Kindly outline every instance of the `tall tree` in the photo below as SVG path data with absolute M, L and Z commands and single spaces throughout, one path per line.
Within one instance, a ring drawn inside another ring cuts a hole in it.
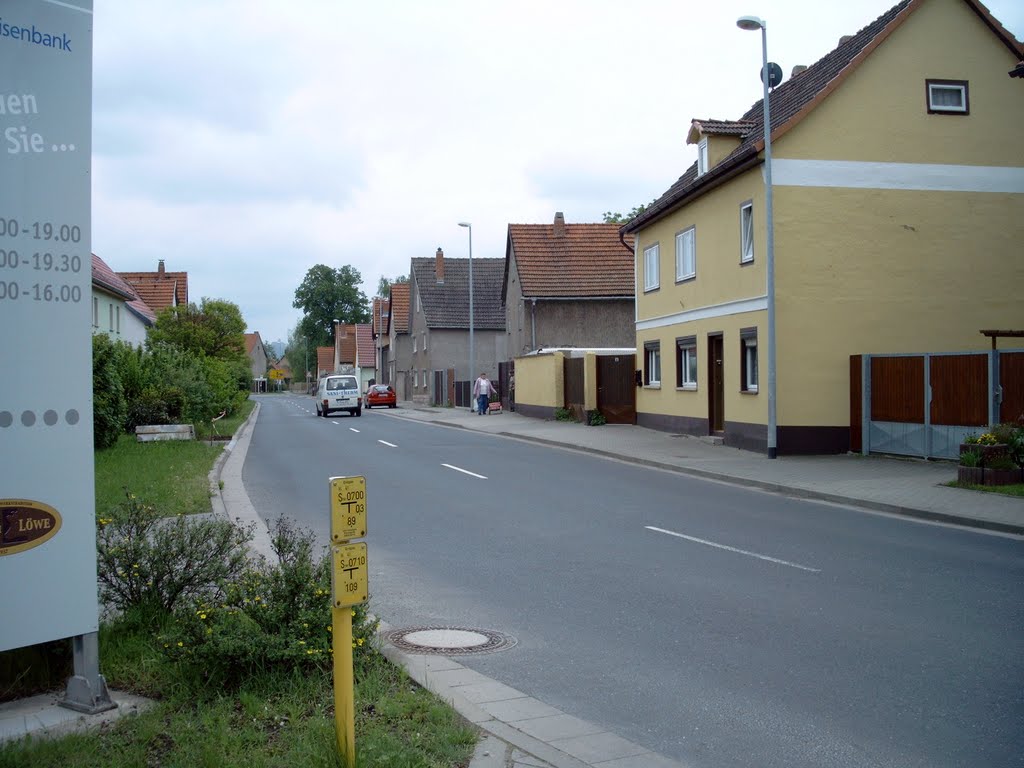
M 288 360 L 296 381 L 304 380 L 306 371 L 315 371 L 317 363 L 316 356 L 316 349 L 311 340 L 304 335 L 300 323 L 288 334 L 288 343 L 284 355 Z
M 405 275 L 400 275 L 391 280 L 389 280 L 382 274 L 379 280 L 376 296 L 388 298 L 390 294 L 390 286 L 396 283 L 403 283 L 408 282 L 408 277 Z
M 603 213 L 604 223 L 624 224 L 642 213 L 656 201 L 652 200 L 651 203 L 638 205 L 624 215 L 620 213 L 616 212 L 607 211 Z
M 227 361 L 231 361 L 245 356 L 245 323 L 239 307 L 232 302 L 221 299 L 204 298 L 198 306 L 194 303 L 169 307 L 160 312 L 155 323 L 147 332 L 147 345 L 151 348 L 157 344 L 164 343 L 198 354 Z
M 336 269 L 319 263 L 309 269 L 301 285 L 296 289 L 293 307 L 303 310 L 304 316 L 299 325 L 301 332 L 310 338 L 311 343 L 322 346 L 331 344 L 333 337 L 333 323 L 335 319 L 347 323 L 369 323 L 370 315 L 368 299 L 359 286 L 362 281 L 360 271 L 348 265 Z

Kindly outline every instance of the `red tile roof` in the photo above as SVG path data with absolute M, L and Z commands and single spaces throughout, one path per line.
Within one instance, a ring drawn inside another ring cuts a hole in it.
M 322 373 L 332 373 L 334 370 L 334 347 L 317 347 L 316 351 L 317 361 L 317 373 L 318 377 Z
M 251 356 L 254 349 L 257 343 L 262 343 L 259 332 L 244 333 L 245 341 L 245 350 L 247 355 Z
M 155 312 L 171 306 L 179 306 L 188 304 L 188 272 L 168 272 L 163 270 L 163 263 L 161 259 L 159 270 L 155 272 L 121 272 L 117 273 L 123 280 L 132 286 L 140 298 Z
M 717 135 L 744 136 L 753 129 L 754 123 L 747 121 L 728 121 L 709 119 L 694 119 L 692 122 L 692 128 L 704 135 Z
M 773 142 L 798 123 L 836 88 L 918 8 L 929 0 L 903 0 L 854 35 L 842 39 L 837 47 L 798 75 L 790 77 L 771 92 L 771 134 Z M 749 124 L 750 130 L 742 135 L 738 147 L 708 172 L 698 177 L 696 162 L 659 198 L 643 212 L 622 227 L 623 232 L 632 233 L 656 221 L 705 191 L 713 188 L 731 173 L 756 164 L 764 145 L 763 99 L 756 102 L 735 124 Z M 984 5 L 976 0 L 963 0 L 982 20 L 1005 46 L 1018 57 L 1024 56 L 1024 47 L 995 19 Z
M 110 268 L 97 254 L 92 254 L 92 281 L 94 285 L 103 290 L 127 301 L 135 300 L 137 296 L 131 287 L 115 273 Z
M 396 333 L 409 333 L 409 314 L 410 284 L 406 283 L 394 283 L 390 289 L 390 320 Z
M 376 353 L 371 324 L 356 324 L 356 335 L 358 355 L 358 363 L 360 367 L 375 367 L 376 357 Z
M 555 236 L 555 224 L 508 224 L 507 255 L 513 252 L 524 297 L 631 297 L 635 294 L 632 236 L 625 237 L 628 248 L 619 239 L 619 224 L 565 223 L 563 236 Z

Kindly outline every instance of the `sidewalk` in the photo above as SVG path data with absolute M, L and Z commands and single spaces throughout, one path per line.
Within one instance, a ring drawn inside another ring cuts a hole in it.
M 540 420 L 509 411 L 480 417 L 467 408 L 437 408 L 404 401 L 397 410 L 387 411 L 391 415 L 559 446 L 677 472 L 781 493 L 789 496 L 839 503 L 881 512 L 1016 534 L 1024 534 L 1024 498 L 952 488 L 943 484 L 956 478 L 956 467 L 950 462 L 848 454 L 831 456 L 788 456 L 770 460 L 763 454 L 712 444 L 696 437 L 667 433 L 631 425 L 607 425 L 591 427 L 576 423 Z

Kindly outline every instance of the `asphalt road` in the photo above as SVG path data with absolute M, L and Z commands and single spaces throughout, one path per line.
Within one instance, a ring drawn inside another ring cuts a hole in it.
M 264 519 L 283 513 L 314 529 L 326 544 L 329 527 L 327 477 L 362 473 L 367 479 L 371 606 L 393 626 L 446 625 L 495 629 L 518 637 L 517 647 L 497 654 L 461 657 L 460 662 L 575 716 L 597 723 L 640 745 L 700 768 L 708 766 L 814 767 L 823 766 L 1024 766 L 1024 544 L 1019 539 L 893 518 L 726 485 L 545 446 L 398 418 L 385 410 L 317 419 L 310 397 L 264 396 L 242 476 L 249 494 Z

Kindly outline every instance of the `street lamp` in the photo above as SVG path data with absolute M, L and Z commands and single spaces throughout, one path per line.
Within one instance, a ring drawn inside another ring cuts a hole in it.
M 459 227 L 464 227 L 468 229 L 469 248 L 469 381 L 472 382 L 475 369 L 474 346 L 474 313 L 473 290 L 473 272 L 472 249 L 472 225 L 468 222 L 459 222 Z M 473 410 L 472 395 L 472 384 L 470 384 L 470 410 Z
M 768 404 L 767 448 L 768 459 L 775 459 L 777 455 L 776 369 L 776 341 L 773 204 L 769 86 L 771 76 L 768 63 L 767 50 L 766 21 L 756 16 L 742 16 L 736 22 L 740 29 L 751 31 L 761 29 L 763 67 L 761 73 L 763 85 L 763 107 L 765 170 L 766 250 L 767 338 Z

